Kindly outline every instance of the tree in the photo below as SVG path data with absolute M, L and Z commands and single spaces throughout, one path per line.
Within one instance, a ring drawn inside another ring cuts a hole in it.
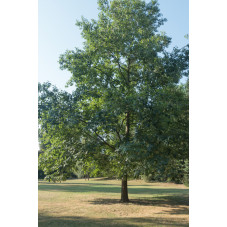
M 166 50 L 172 40 L 163 33 L 158 32 L 158 28 L 166 21 L 160 15 L 157 1 L 152 1 L 148 4 L 141 0 L 98 0 L 100 12 L 98 20 L 89 21 L 84 18 L 76 23 L 81 29 L 85 42 L 82 50 L 76 48 L 75 51 L 68 51 L 59 58 L 60 67 L 69 71 L 72 75 L 68 83 L 76 88 L 72 94 L 59 90 L 55 87 L 51 88 L 51 83 L 39 84 L 39 121 L 45 142 L 49 143 L 49 147 L 42 157 L 40 162 L 44 169 L 45 174 L 52 179 L 59 180 L 65 179 L 68 170 L 75 164 L 75 160 L 91 161 L 101 169 L 112 169 L 122 180 L 121 202 L 128 202 L 127 176 L 135 176 L 149 169 L 151 165 L 157 169 L 167 164 L 172 157 L 178 155 L 183 156 L 187 155 L 187 148 L 175 148 L 168 128 L 180 114 L 184 93 L 179 88 L 178 83 L 180 79 L 188 74 L 188 46 L 181 49 L 174 48 L 169 54 Z M 174 133 L 181 133 L 176 129 Z
M 166 95 L 159 96 L 159 103 L 162 103 L 159 106 L 159 112 L 163 113 L 168 112 L 168 118 L 164 115 L 154 116 L 156 123 L 155 127 L 162 130 L 161 134 L 163 139 L 162 140 L 162 144 L 166 143 L 168 147 L 165 151 L 168 155 L 168 162 L 158 168 L 155 164 L 150 161 L 151 165 L 147 165 L 148 167 L 145 173 L 145 178 L 149 181 L 171 181 L 177 183 L 183 183 L 185 176 L 185 169 L 188 165 L 189 135 L 189 105 L 188 80 L 185 85 L 180 85 L 173 89 L 166 90 Z M 166 122 L 168 126 L 161 126 Z

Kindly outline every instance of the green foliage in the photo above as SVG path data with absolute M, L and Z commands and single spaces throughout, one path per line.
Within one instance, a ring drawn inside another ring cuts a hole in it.
M 183 182 L 185 186 L 189 187 L 189 163 L 188 159 L 185 163 L 184 171 L 184 175 Z
M 43 171 L 39 169 L 38 172 L 38 179 L 44 179 L 45 177 L 45 175 Z
M 94 177 L 101 176 L 101 174 L 99 168 L 94 165 L 92 161 L 90 162 L 86 162 L 78 161 L 73 169 L 73 173 L 79 178 L 86 178 L 90 177 L 88 178 Z
M 166 50 L 172 40 L 164 33 L 159 33 L 158 29 L 165 21 L 160 14 L 157 1 L 152 1 L 148 4 L 140 0 L 99 0 L 99 19 L 89 21 L 84 18 L 76 23 L 81 29 L 81 34 L 85 41 L 82 50 L 67 51 L 61 56 L 59 61 L 61 69 L 67 69 L 72 75 L 67 85 L 75 85 L 75 91 L 70 94 L 64 91 L 60 91 L 49 83 L 39 84 L 39 120 L 41 141 L 45 146 L 45 151 L 39 159 L 39 164 L 47 176 L 46 178 L 54 181 L 66 179 L 68 175 L 77 162 L 85 163 L 84 170 L 96 174 L 101 171 L 112 173 L 118 177 L 122 177 L 126 174 L 130 177 L 137 177 L 143 174 L 147 174 L 152 168 L 162 173 L 173 159 L 181 160 L 188 156 L 188 95 L 184 87 L 178 85 L 179 80 L 188 74 L 188 46 L 181 49 L 174 48 L 169 54 Z
M 73 167 L 73 172 L 80 180 L 80 178 L 84 178 L 85 176 L 85 174 L 83 168 L 83 163 L 82 162 L 77 162 L 75 165 L 74 169 Z
M 155 169 L 151 169 L 149 174 L 143 176 L 143 179 L 147 182 L 169 182 L 178 183 L 176 184 L 182 183 L 186 185 L 184 186 L 189 186 L 189 171 L 188 160 L 184 161 L 185 160 L 179 160 L 173 159 L 166 165 L 164 170 L 160 172 Z
M 38 172 L 38 179 L 44 179 L 45 177 L 44 171 L 40 168 L 40 167 L 39 165 Z M 38 157 L 44 152 L 41 150 L 39 151 L 38 152 Z M 43 148 L 41 145 L 42 149 L 43 149 Z M 40 135 L 39 134 L 39 136 L 40 136 Z

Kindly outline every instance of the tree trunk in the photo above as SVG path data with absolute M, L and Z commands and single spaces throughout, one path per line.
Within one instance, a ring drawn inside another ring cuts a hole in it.
M 125 203 L 129 202 L 128 195 L 127 179 L 127 174 L 126 176 L 122 177 L 122 181 L 121 192 L 121 202 Z
M 127 174 L 128 173 L 124 174 L 122 178 L 121 195 L 121 202 L 125 203 L 129 202 L 128 195 L 127 178 Z M 129 142 L 130 138 L 130 113 L 128 109 L 128 106 L 126 109 L 126 126 L 125 130 L 126 134 L 126 141 Z M 130 59 L 128 59 L 128 67 L 127 74 L 128 84 L 128 88 L 130 88 Z

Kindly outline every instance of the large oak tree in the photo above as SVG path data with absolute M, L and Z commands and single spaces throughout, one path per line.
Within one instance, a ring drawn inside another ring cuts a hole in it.
M 164 33 L 159 32 L 158 28 L 166 21 L 161 16 L 157 1 L 146 2 L 141 0 L 98 0 L 100 12 L 98 19 L 89 21 L 84 18 L 76 23 L 81 29 L 84 42 L 83 48 L 65 52 L 60 58 L 60 67 L 71 72 L 72 75 L 67 85 L 75 86 L 75 91 L 70 94 L 64 91 L 60 91 L 49 83 L 39 84 L 39 121 L 42 138 L 42 143 L 46 144 L 46 150 L 40 159 L 41 164 L 48 179 L 64 180 L 70 170 L 78 160 L 92 164 L 98 168 L 114 171 L 116 175 L 122 179 L 122 185 L 121 202 L 128 202 L 127 178 L 146 172 L 152 167 L 160 170 L 174 159 L 183 160 L 188 158 L 188 95 L 185 89 L 178 85 L 180 79 L 188 74 L 188 46 L 179 49 L 175 48 L 170 52 L 166 51 L 172 40 Z

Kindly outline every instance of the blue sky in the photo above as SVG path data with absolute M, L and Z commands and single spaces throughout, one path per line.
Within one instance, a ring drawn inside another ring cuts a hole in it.
M 58 61 L 59 55 L 63 53 L 68 49 L 70 50 L 76 48 L 74 47 L 82 48 L 82 40 L 79 29 L 75 25 L 76 20 L 80 20 L 81 16 L 83 16 L 88 19 L 97 19 L 98 12 L 96 0 L 39 0 L 38 5 L 38 73 L 38 81 L 41 82 L 49 81 L 58 87 L 69 91 L 73 88 L 65 88 L 66 83 L 70 77 L 70 72 L 60 70 Z M 170 47 L 176 46 L 181 47 L 187 44 L 188 40 L 183 37 L 189 33 L 189 0 L 159 0 L 160 8 L 162 14 L 168 21 L 160 29 L 161 31 L 165 31 L 168 36 L 172 38 L 172 43 Z

